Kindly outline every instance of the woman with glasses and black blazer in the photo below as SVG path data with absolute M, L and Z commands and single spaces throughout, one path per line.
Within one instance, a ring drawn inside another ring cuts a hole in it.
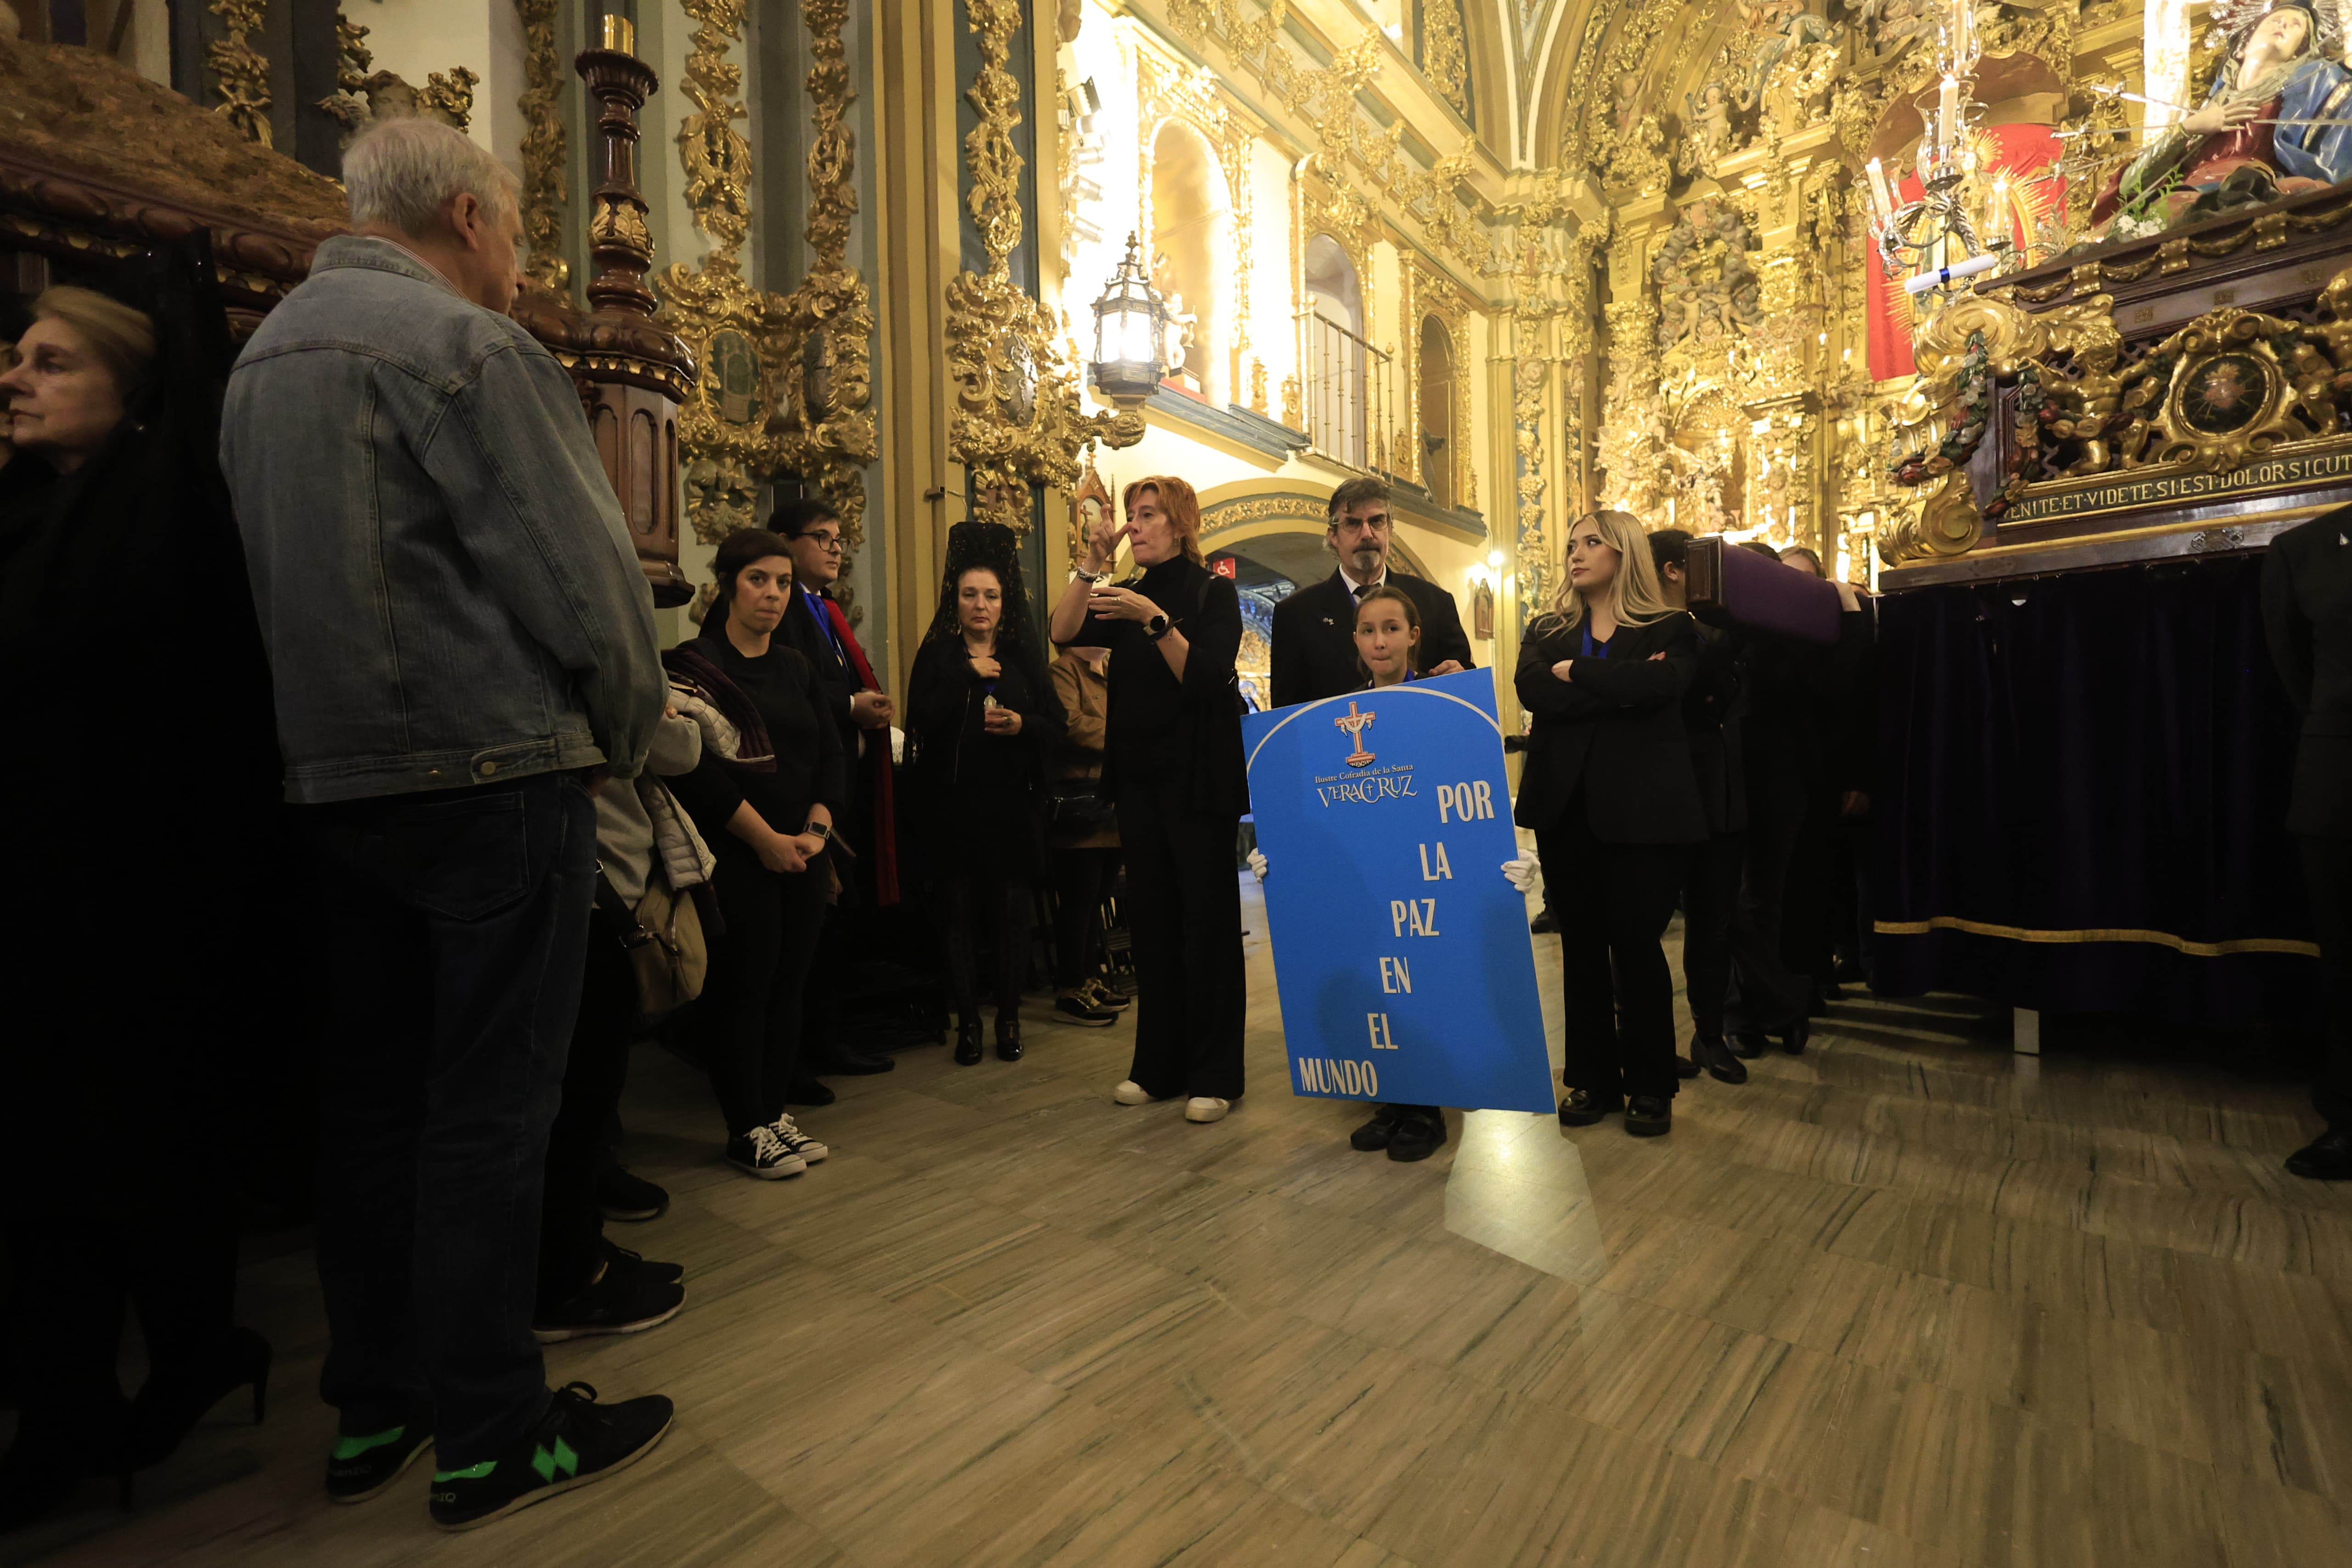
M 1579 520 L 1569 541 L 1567 569 L 1549 611 L 1530 624 L 1515 677 L 1517 694 L 1533 719 L 1515 821 L 1535 831 L 1562 942 L 1566 1099 L 1558 1114 L 1566 1126 L 1591 1125 L 1622 1110 L 1628 1133 L 1649 1137 L 1668 1131 L 1676 1085 L 1672 981 L 1660 940 L 1673 914 L 1687 849 L 1709 832 L 1684 724 L 1681 701 L 1697 669 L 1699 648 L 1693 621 L 1664 603 L 1643 529 L 1630 513 L 1602 510 Z

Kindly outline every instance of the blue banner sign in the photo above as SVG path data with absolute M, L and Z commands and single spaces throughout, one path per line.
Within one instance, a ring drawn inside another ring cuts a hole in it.
M 1264 886 L 1294 1089 L 1300 1096 L 1549 1113 L 1555 1107 L 1525 902 L 1499 868 L 1517 855 L 1492 671 L 1475 670 L 1244 716 L 1244 728 L 1256 842 L 1269 863 Z

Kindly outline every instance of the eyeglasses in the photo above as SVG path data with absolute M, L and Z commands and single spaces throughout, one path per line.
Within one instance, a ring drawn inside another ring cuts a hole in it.
M 803 540 L 813 544 L 824 552 L 838 553 L 845 548 L 840 535 L 822 535 L 809 533 L 799 536 Z

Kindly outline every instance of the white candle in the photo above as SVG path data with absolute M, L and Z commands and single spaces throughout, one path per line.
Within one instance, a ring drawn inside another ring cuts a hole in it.
M 1948 76 L 1943 79 L 1940 90 L 1938 112 L 1938 141 L 1940 149 L 1948 153 L 1958 145 L 1960 128 L 1958 113 L 1959 84 L 1956 79 Z
M 1892 217 L 1895 206 L 1881 161 L 1874 157 L 1866 162 L 1865 172 L 1876 213 L 1883 221 Z

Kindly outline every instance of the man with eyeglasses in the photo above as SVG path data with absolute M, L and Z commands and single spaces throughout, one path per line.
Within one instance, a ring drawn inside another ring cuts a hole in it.
M 1414 603 L 1423 627 L 1421 675 L 1439 676 L 1475 667 L 1475 658 L 1452 595 L 1425 579 L 1390 568 L 1393 528 L 1389 488 L 1376 476 L 1360 476 L 1339 485 L 1328 502 L 1327 544 L 1338 560 L 1332 577 L 1300 588 L 1278 604 L 1274 613 L 1270 670 L 1273 706 L 1282 707 L 1343 694 L 1362 687 L 1353 637 L 1356 605 L 1362 595 L 1384 584 L 1399 588 Z
M 866 912 L 898 903 L 890 726 L 896 712 L 832 592 L 845 562 L 842 523 L 831 503 L 819 495 L 781 501 L 767 526 L 788 542 L 796 580 L 780 631 L 788 644 L 810 660 L 827 695 L 848 756 L 856 759 L 847 811 L 836 825 L 836 843 L 845 843 L 849 854 L 833 857 L 842 885 L 841 900 L 828 917 L 813 973 L 838 978 L 859 945 L 850 931 Z M 839 1037 L 835 983 L 809 985 L 803 1059 L 815 1076 L 856 1075 L 887 1072 L 896 1064 L 888 1058 L 856 1049 Z M 793 1104 L 830 1103 L 834 1093 L 812 1079 L 795 1085 L 789 1094 Z

